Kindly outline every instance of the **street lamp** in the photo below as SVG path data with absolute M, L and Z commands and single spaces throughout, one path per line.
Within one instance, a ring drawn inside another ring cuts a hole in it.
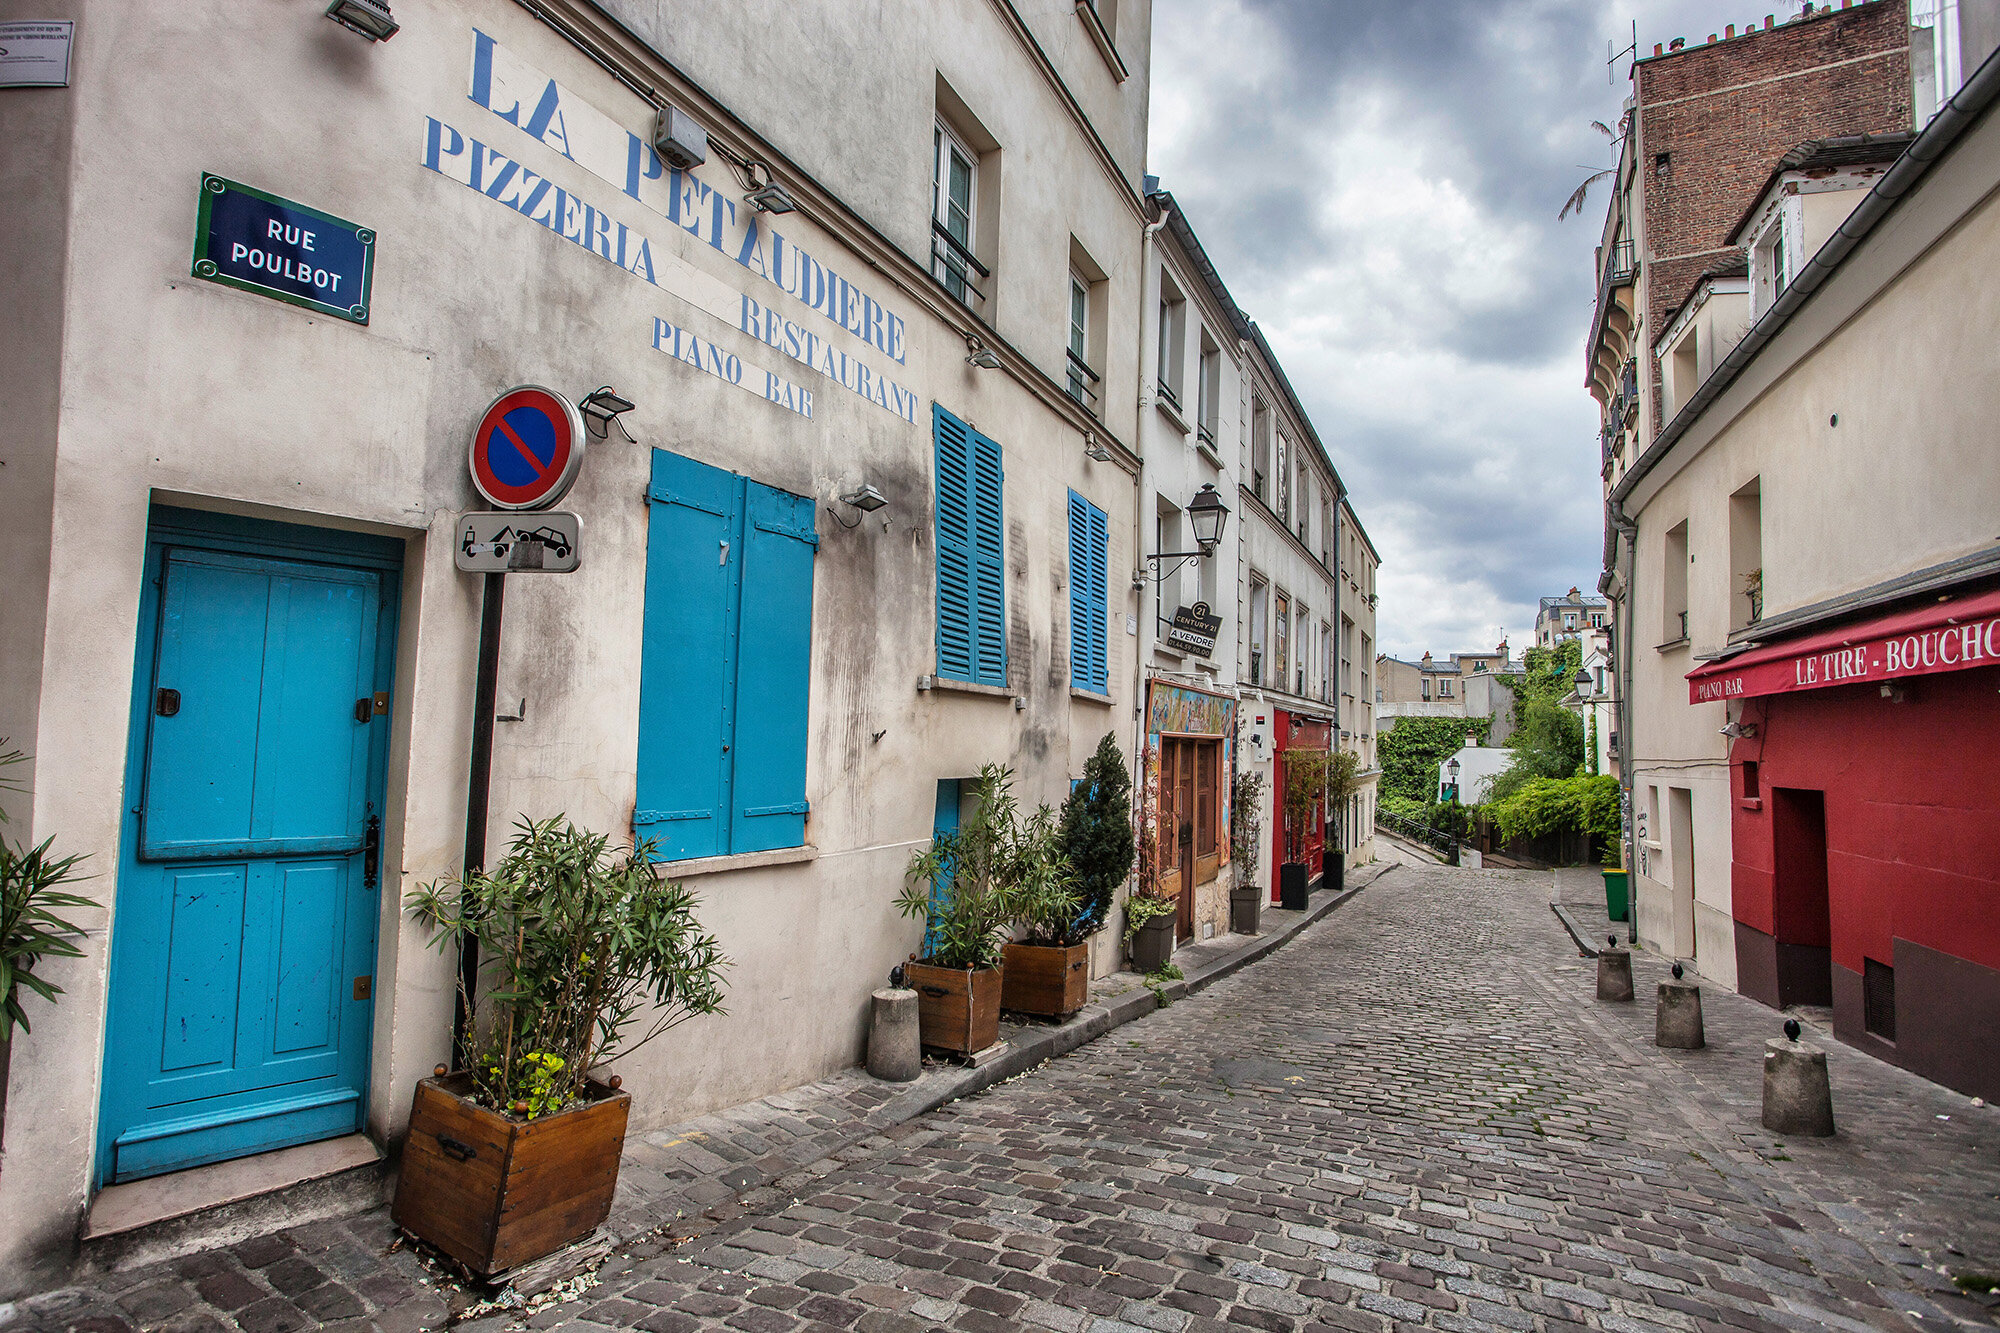
M 1448 777 L 1448 798 L 1452 803 L 1457 804 L 1459 794 L 1458 781 L 1460 770 L 1460 763 L 1454 756 L 1445 766 Z
M 1212 556 L 1220 542 L 1229 511 L 1212 484 L 1205 484 L 1185 508 L 1198 550 L 1193 551 L 1163 552 L 1146 555 L 1142 558 L 1156 567 L 1161 560 L 1189 561 Z M 1175 572 L 1183 566 L 1177 563 L 1173 569 L 1157 575 L 1151 581 L 1160 583 L 1170 573 Z M 1144 586 L 1145 580 L 1143 572 L 1135 578 L 1135 586 Z

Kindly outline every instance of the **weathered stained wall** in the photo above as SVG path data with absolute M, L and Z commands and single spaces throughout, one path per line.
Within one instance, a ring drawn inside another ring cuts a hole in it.
M 595 442 L 565 506 L 585 519 L 585 563 L 573 576 L 511 578 L 498 690 L 504 713 L 525 697 L 526 718 L 497 728 L 489 845 L 498 851 L 516 814 L 554 814 L 628 837 L 633 805 L 650 448 L 669 449 L 820 501 L 807 759 L 810 851 L 792 865 L 730 865 L 697 876 L 703 920 L 733 959 L 728 1016 L 694 1022 L 621 1065 L 640 1129 L 754 1097 L 852 1064 L 860 1054 L 867 994 L 921 938 L 892 908 L 911 848 L 929 835 L 936 780 L 1011 763 L 1024 802 L 1055 801 L 1130 700 L 1131 650 L 1111 634 L 1111 705 L 1068 695 L 1066 491 L 1074 486 L 1111 515 L 1110 570 L 1132 567 L 1131 476 L 1083 458 L 1080 435 L 1023 374 L 974 370 L 938 292 L 853 254 L 842 224 L 788 216 L 784 230 L 909 321 L 908 363 L 892 369 L 919 400 L 911 423 L 742 333 L 711 297 L 739 289 L 836 339 L 846 336 L 705 243 L 466 97 L 476 29 L 643 137 L 649 105 L 516 4 L 470 0 L 409 11 L 393 42 L 372 46 L 307 11 L 100 4 L 77 29 L 76 133 L 65 158 L 53 120 L 34 133 L 68 173 L 67 266 L 34 295 L 32 330 L 63 349 L 62 414 L 46 364 L 27 377 L 46 407 L 25 443 L 60 462 L 7 538 L 52 531 L 42 698 L 3 696 L 41 760 L 33 827 L 101 869 L 88 956 L 49 970 L 68 993 L 15 1049 L 9 1116 L 0 1184 L 0 1297 L 61 1265 L 89 1195 L 107 972 L 142 554 L 152 501 L 386 533 L 406 549 L 381 897 L 369 1128 L 384 1139 L 399 1132 L 414 1082 L 447 1054 L 452 973 L 399 907 L 404 891 L 458 869 L 481 585 L 452 567 L 452 517 L 479 504 L 464 473 L 468 431 L 504 386 L 539 381 L 578 395 L 609 382 L 638 405 L 623 419 L 639 443 Z M 1011 697 L 917 689 L 934 667 L 931 402 L 938 401 L 1005 447 Z M 207 170 L 355 220 L 378 232 L 371 324 L 362 328 L 187 277 L 200 172 Z M 1136 223 L 1045 83 L 1007 104 L 1022 137 L 1023 207 L 1062 196 L 1109 272 L 1111 344 L 1132 384 L 1138 278 Z M 530 217 L 425 165 L 432 118 L 484 143 L 651 240 L 658 285 L 645 282 Z M 892 122 L 847 91 L 830 118 L 823 88 L 727 75 L 708 84 L 719 97 L 787 88 L 786 114 L 757 123 L 797 160 L 839 160 L 831 141 L 930 143 L 929 104 Z M 817 392 L 810 420 L 654 350 L 654 320 L 664 318 Z M 928 28 L 902 70 L 1011 48 L 992 11 L 968 6 L 957 25 Z M 874 234 L 909 234 L 927 224 L 923 171 L 864 220 Z M 20 205 L 30 233 L 60 240 L 65 219 L 54 187 Z M 1060 336 L 1023 294 L 1017 328 L 1039 364 Z M 837 495 L 866 480 L 890 502 L 855 528 Z M 720 192 L 741 190 L 714 155 L 698 175 Z M 1110 403 L 1130 432 L 1131 394 Z

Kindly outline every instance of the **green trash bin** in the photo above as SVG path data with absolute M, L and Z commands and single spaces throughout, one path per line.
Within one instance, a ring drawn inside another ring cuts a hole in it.
M 1611 921 L 1623 922 L 1628 920 L 1629 898 L 1628 871 L 1607 869 L 1602 872 L 1605 888 L 1608 916 Z

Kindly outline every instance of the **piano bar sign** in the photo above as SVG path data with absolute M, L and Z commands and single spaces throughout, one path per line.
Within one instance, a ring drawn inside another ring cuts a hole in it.
M 195 277 L 272 298 L 355 323 L 367 324 L 375 234 L 371 229 L 205 172 L 201 182 L 192 272 Z

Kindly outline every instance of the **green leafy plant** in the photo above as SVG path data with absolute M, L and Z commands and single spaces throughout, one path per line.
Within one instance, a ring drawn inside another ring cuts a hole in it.
M 1024 822 L 1013 794 L 1011 770 L 988 764 L 976 779 L 974 810 L 957 830 L 940 832 L 911 858 L 898 906 L 903 916 L 926 923 L 927 964 L 954 969 L 981 970 L 998 965 L 1005 930 L 1015 922 L 1027 922 L 1031 933 L 1053 937 L 1073 924 L 1080 908 L 1075 873 L 1063 855 L 1052 810 L 1046 804 Z
M 1053 942 L 1074 945 L 1106 926 L 1117 889 L 1124 883 L 1132 870 L 1136 852 L 1132 821 L 1130 776 L 1112 733 L 1107 733 L 1086 765 L 1082 777 L 1063 805 L 1060 836 L 1063 851 L 1073 866 L 1077 882 L 1078 910 Z
M 1156 919 L 1177 913 L 1177 906 L 1174 901 L 1150 895 L 1135 894 L 1129 898 L 1126 904 L 1126 919 L 1124 938 L 1129 943 L 1143 926 Z
M 1231 814 L 1231 855 L 1235 882 L 1238 887 L 1250 885 L 1255 881 L 1261 853 L 1263 822 L 1261 804 L 1265 778 L 1263 773 L 1243 771 L 1237 774 L 1233 784 Z
M 1534 778 L 1506 797 L 1493 801 L 1486 809 L 1505 841 L 1510 843 L 1559 832 L 1581 832 L 1615 842 L 1620 833 L 1620 798 L 1617 778 L 1607 776 L 1578 776 L 1564 779 Z
M 731 964 L 697 920 L 695 894 L 657 874 L 651 842 L 615 848 L 607 836 L 582 830 L 560 815 L 541 821 L 519 820 L 508 853 L 491 870 L 417 886 L 405 900 L 411 913 L 434 931 L 432 943 L 442 950 L 461 934 L 476 941 L 482 959 L 472 1073 L 475 1101 L 528 1120 L 564 1109 L 583 1099 L 588 1072 L 609 1059 L 631 1053 L 694 1016 L 723 1013 L 723 975 Z
M 1436 795 L 1438 767 L 1466 744 L 1468 735 L 1483 742 L 1490 730 L 1492 718 L 1420 717 L 1396 718 L 1394 728 L 1379 735 L 1376 755 L 1383 771 L 1381 790 L 1384 801 L 1393 796 L 1427 805 Z M 1512 681 L 1512 676 L 1499 676 L 1502 681 Z
M 81 958 L 82 950 L 73 942 L 86 932 L 59 914 L 68 909 L 97 907 L 95 901 L 66 891 L 60 886 L 85 878 L 75 872 L 83 855 L 53 856 L 53 836 L 31 847 L 0 835 L 0 1052 L 9 1045 L 15 1025 L 30 1031 L 27 1012 L 21 1001 L 22 986 L 50 1004 L 64 992 L 60 986 L 33 971 L 38 963 L 50 957 Z M 21 793 L 24 788 L 3 773 L 27 760 L 19 749 L 4 749 L 5 741 L 0 738 L 0 791 Z M 0 823 L 8 822 L 4 808 L 0 808 Z
M 1165 986 L 1172 981 L 1184 980 L 1184 972 L 1175 964 L 1167 962 L 1157 969 L 1144 975 L 1142 982 L 1155 996 L 1160 1008 L 1168 1007 L 1171 1001 L 1165 992 Z

